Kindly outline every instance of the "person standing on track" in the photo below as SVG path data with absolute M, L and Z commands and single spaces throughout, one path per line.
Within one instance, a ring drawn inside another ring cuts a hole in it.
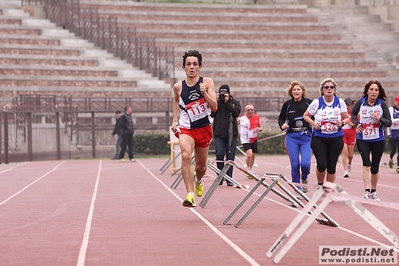
M 316 174 L 318 185 L 323 185 L 324 181 L 335 182 L 336 176 L 336 166 L 343 147 L 343 134 L 342 127 L 350 120 L 344 100 L 336 96 L 337 88 L 337 83 L 331 78 L 327 78 L 321 82 L 320 87 L 321 97 L 314 99 L 304 114 L 304 120 L 313 127 L 313 134 L 311 143 L 311 147 L 315 156 L 317 164 L 316 169 Z
M 119 110 L 116 110 L 115 113 L 115 119 L 116 121 L 113 132 L 112 133 L 112 138 L 115 138 L 115 135 L 117 135 L 117 139 L 115 145 L 115 153 L 113 157 L 110 159 L 119 159 L 119 155 L 122 141 L 122 137 L 120 133 L 120 118 L 122 114 L 123 113 Z
M 396 96 L 394 100 L 394 105 L 388 108 L 391 116 L 392 124 L 390 128 L 388 136 L 389 136 L 390 149 L 389 162 L 389 168 L 393 168 L 394 163 L 393 162 L 393 158 L 397 151 L 398 151 L 399 154 L 399 96 Z M 397 163 L 396 172 L 399 173 L 399 156 L 397 156 Z
M 370 80 L 365 86 L 363 92 L 363 96 L 353 105 L 351 117 L 354 124 L 355 124 L 357 135 L 356 145 L 363 162 L 363 169 L 362 174 L 365 190 L 363 198 L 378 201 L 380 200 L 377 191 L 377 185 L 379 177 L 379 166 L 385 147 L 385 138 L 384 131 L 385 127 L 390 127 L 392 123 L 388 107 L 385 101 L 386 97 L 385 91 L 379 80 Z
M 218 108 L 216 112 L 212 112 L 210 117 L 214 117 L 213 128 L 215 151 L 218 169 L 222 170 L 224 166 L 224 159 L 234 161 L 235 157 L 237 137 L 238 137 L 238 131 L 237 118 L 241 112 L 241 106 L 239 101 L 233 98 L 233 97 L 230 93 L 230 87 L 226 84 L 219 87 Z M 233 171 L 232 165 L 226 173 L 230 177 L 232 177 Z M 226 180 L 227 186 L 233 186 L 232 182 Z M 223 178 L 219 184 L 219 185 L 223 185 Z
M 132 109 L 129 105 L 124 108 L 124 113 L 120 118 L 120 133 L 122 137 L 121 150 L 120 149 L 119 159 L 121 162 L 125 162 L 124 155 L 125 157 L 126 147 L 128 151 L 128 153 L 129 161 L 134 162 L 135 162 L 133 150 L 133 143 L 134 125 L 133 120 L 131 115 L 132 113 Z
M 349 173 L 351 170 L 351 165 L 354 155 L 354 147 L 356 140 L 356 130 L 352 121 L 351 119 L 349 122 L 342 127 L 344 134 L 344 146 L 342 152 L 342 160 L 344 171 L 344 178 L 348 178 L 349 177 Z M 351 98 L 346 98 L 344 101 L 347 107 L 349 117 L 351 115 L 353 102 Z
M 263 130 L 261 119 L 261 117 L 255 114 L 253 105 L 247 105 L 245 108 L 245 115 L 241 116 L 238 122 L 240 126 L 240 139 L 246 154 L 246 162 L 248 170 L 252 170 L 254 163 L 256 155 L 258 152 L 258 147 L 257 143 L 258 137 L 258 133 Z M 251 178 L 251 175 L 247 175 L 248 178 Z
M 308 122 L 303 119 L 303 115 L 312 101 L 311 99 L 305 98 L 307 92 L 305 87 L 300 81 L 292 81 L 286 90 L 287 94 L 291 99 L 285 102 L 283 105 L 278 118 L 278 124 L 281 130 L 286 131 L 285 146 L 290 160 L 291 168 L 291 174 L 292 182 L 297 183 L 308 184 L 308 176 L 310 172 L 312 151 L 310 147 L 312 130 Z M 307 187 L 300 188 L 305 193 L 309 192 Z
M 212 137 L 212 129 L 211 124 L 213 120 L 210 115 L 212 111 L 216 111 L 218 107 L 213 80 L 208 77 L 202 77 L 198 74 L 202 68 L 202 55 L 196 50 L 191 50 L 184 53 L 182 67 L 186 74 L 185 80 L 176 83 L 173 87 L 173 121 L 171 129 L 179 139 L 179 144 L 181 149 L 182 165 L 181 170 L 187 193 L 187 197 L 183 202 L 183 206 L 188 207 L 196 207 L 194 192 L 198 197 L 202 196 L 204 190 L 202 179 L 206 172 L 209 147 Z M 191 167 L 193 151 L 195 159 L 195 168 L 196 178 Z

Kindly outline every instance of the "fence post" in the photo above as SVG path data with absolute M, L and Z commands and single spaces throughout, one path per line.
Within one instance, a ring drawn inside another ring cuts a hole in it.
M 170 122 L 170 113 L 169 111 L 165 111 L 165 129 L 168 133 L 169 132 Z
M 92 144 L 92 158 L 96 158 L 96 150 L 95 143 L 96 145 L 95 128 L 95 113 L 93 112 L 91 112 L 91 122 Z
M 3 113 L 4 117 L 4 147 L 5 163 L 8 164 L 9 162 L 9 143 L 8 139 L 9 135 L 8 130 L 8 113 L 6 112 Z
M 56 132 L 56 139 L 57 159 L 60 160 L 61 160 L 61 147 L 60 124 L 60 116 L 59 112 L 56 112 L 55 114 Z
M 2 125 L 5 123 L 3 121 L 2 123 L 3 117 L 1 115 L 3 113 L 0 113 L 0 164 L 2 163 L 2 152 L 1 154 L 2 148 L 2 135 L 3 137 L 2 131 L 2 127 L 3 129 Z
M 27 126 L 27 148 L 29 161 L 32 161 L 33 159 L 33 151 L 32 146 L 33 142 L 32 133 L 32 113 L 28 112 L 27 114 L 26 112 Z

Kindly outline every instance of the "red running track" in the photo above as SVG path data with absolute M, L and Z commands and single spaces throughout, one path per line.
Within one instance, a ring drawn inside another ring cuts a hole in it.
M 263 191 L 263 186 L 249 200 L 231 219 L 228 224 L 223 225 L 224 220 L 247 194 L 247 190 L 224 186 L 219 186 L 204 208 L 184 208 L 181 203 L 186 194 L 183 183 L 176 189 L 169 188 L 175 179 L 167 170 L 162 176 L 160 169 L 167 159 L 139 159 L 134 163 L 122 163 L 111 160 L 81 160 L 30 162 L 0 166 L 0 265 L 207 265 L 274 265 L 272 259 L 267 258 L 265 254 L 302 208 L 289 207 L 285 201 L 273 193 L 269 193 L 237 229 L 234 225 Z M 319 265 L 319 246 L 332 246 L 336 245 L 361 246 L 392 245 L 388 240 L 342 202 L 333 202 L 324 211 L 341 225 L 337 228 L 321 225 L 315 221 L 277 265 Z M 385 208 L 386 202 L 399 202 L 399 175 L 394 170 L 383 166 L 380 171 L 379 194 L 382 200 L 380 204 L 364 204 L 367 208 L 398 236 L 398 209 Z M 342 163 L 337 166 L 338 182 L 350 195 L 362 197 L 363 193 L 361 158 L 355 155 L 351 177 L 343 179 Z M 258 156 L 255 171 L 261 174 L 265 172 L 280 173 L 288 177 L 290 172 L 287 156 Z M 234 170 L 234 178 L 241 183 L 253 186 L 256 181 L 247 179 L 242 172 Z M 217 176 L 210 169 L 204 178 L 205 192 Z M 316 184 L 313 160 L 310 184 Z M 309 189 L 308 196 L 313 195 L 313 189 Z M 197 205 L 202 201 L 197 197 Z M 383 162 L 389 159 L 384 155 Z

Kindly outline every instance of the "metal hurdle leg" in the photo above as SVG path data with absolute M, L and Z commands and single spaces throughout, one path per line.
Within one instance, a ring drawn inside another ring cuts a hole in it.
M 320 224 L 327 225 L 335 227 L 339 227 L 339 224 L 335 221 L 328 215 L 323 211 L 321 213 L 322 216 L 326 218 L 327 219 L 323 219 L 319 217 L 316 218 L 316 221 L 320 223 Z M 308 202 L 310 202 L 310 198 L 304 193 L 298 187 L 291 183 L 287 183 L 299 194 Z M 290 182 L 285 176 L 281 175 L 280 174 L 280 178 L 286 181 L 286 182 Z M 305 205 L 299 200 L 298 199 L 298 203 L 303 209 Z M 314 204 L 313 208 L 317 209 L 319 207 L 315 204 Z
M 276 251 L 286 238 L 290 237 L 289 236 L 301 222 L 303 219 L 308 213 L 313 206 L 312 205 L 316 203 L 324 194 L 325 192 L 321 189 L 319 189 L 316 193 L 311 200 L 308 205 L 306 205 L 304 209 L 299 213 L 297 215 L 292 221 L 283 233 L 272 246 L 266 254 L 267 257 L 270 258 L 272 257 L 274 252 Z M 329 200 L 327 198 L 323 200 Z M 322 210 L 321 207 L 320 210 Z
M 200 205 L 203 209 L 219 185 L 219 183 L 226 174 L 226 173 L 230 167 L 233 167 L 229 164 L 225 164 L 221 171 L 220 172 L 217 177 L 209 188 L 207 192 L 204 196 L 199 205 L 199 207 Z
M 277 180 L 274 180 L 266 190 L 266 191 L 262 193 L 262 194 L 256 201 L 248 210 L 235 225 L 236 229 L 241 224 L 252 211 L 252 210 L 256 208 L 256 207 L 261 201 L 271 190 L 277 182 Z
M 160 168 L 161 173 L 165 172 L 164 171 L 164 169 L 168 169 L 167 168 L 170 164 L 171 160 L 169 157 L 168 159 L 164 165 Z
M 326 198 L 322 200 L 323 201 L 319 204 L 319 208 L 314 211 L 299 227 L 297 230 L 277 254 L 273 261 L 273 262 L 277 264 L 291 248 L 303 234 L 310 226 L 316 218 L 327 206 L 331 201 L 331 195 L 327 193 Z M 303 214 L 301 219 L 298 218 L 299 222 L 305 217 Z M 322 196 L 325 192 L 323 190 L 321 194 Z M 295 227 L 299 225 L 297 224 L 296 223 Z M 302 211 L 305 213 L 305 209 Z M 309 207 L 312 208 L 312 206 Z M 295 218 L 294 221 L 296 220 Z
M 181 173 L 179 174 L 171 185 L 170 188 L 176 189 L 182 180 L 183 178 L 181 170 L 181 168 L 179 168 L 179 169 L 175 171 L 172 175 L 173 176 L 179 172 Z M 194 162 L 194 158 L 195 158 L 193 155 L 192 160 L 192 165 Z
M 183 173 L 180 173 L 171 185 L 170 188 L 176 189 L 182 180 L 183 179 L 182 174 Z
M 228 216 L 223 222 L 224 225 L 227 224 L 227 223 L 232 217 L 242 206 L 250 197 L 263 182 L 265 179 L 266 178 L 261 178 L 257 183 L 245 197 L 236 207 Z
M 231 177 L 229 175 L 225 174 L 224 177 L 226 179 L 230 182 L 233 183 L 234 186 L 238 188 L 248 189 L 251 188 L 247 185 L 242 185 L 235 180 Z M 208 161 L 207 163 L 207 167 L 214 171 L 217 175 L 220 174 L 221 170 L 220 170 L 216 167 L 213 165 Z M 229 162 L 231 161 L 227 161 L 227 163 L 231 165 Z
M 273 186 L 272 191 L 280 197 L 285 200 L 289 203 L 294 207 L 298 207 L 298 202 L 297 204 L 298 199 L 294 198 L 293 201 L 291 198 L 277 190 L 276 190 Z M 257 181 L 259 181 L 260 178 L 257 176 L 238 165 L 234 162 L 233 161 L 229 161 L 229 163 L 233 165 L 239 170 L 246 174 L 250 175 L 251 176 Z M 267 182 L 263 182 L 262 184 L 267 188 L 270 186 Z
M 169 160 L 162 166 L 160 170 L 161 172 L 162 175 L 174 161 L 175 163 L 175 161 L 178 157 L 179 155 L 180 157 L 181 152 L 179 152 L 173 159 L 172 161 L 169 157 Z

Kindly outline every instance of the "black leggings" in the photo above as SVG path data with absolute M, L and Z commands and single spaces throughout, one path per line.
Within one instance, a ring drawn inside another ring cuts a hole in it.
M 337 162 L 343 148 L 344 144 L 343 137 L 330 138 L 318 137 L 313 136 L 312 138 L 311 147 L 315 156 L 317 164 L 317 169 L 319 172 L 323 172 L 327 169 L 328 174 L 335 174 Z
M 372 174 L 377 174 L 379 171 L 379 167 L 382 156 L 384 152 L 385 144 L 385 140 L 373 142 L 367 142 L 363 140 L 358 139 L 356 142 L 357 148 L 362 158 L 363 164 L 363 166 L 371 166 L 371 170 L 370 170 Z M 372 157 L 370 162 L 370 152 Z

